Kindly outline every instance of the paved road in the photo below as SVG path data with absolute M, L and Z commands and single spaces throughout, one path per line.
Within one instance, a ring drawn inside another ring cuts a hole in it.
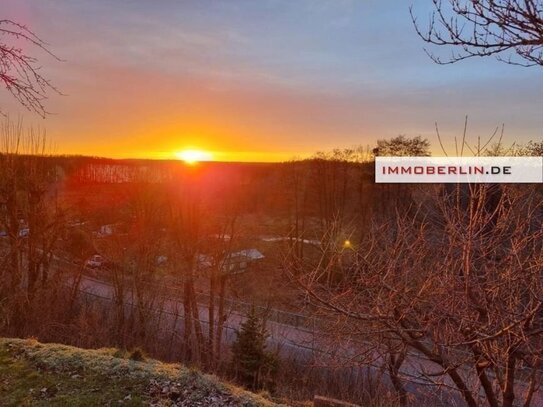
M 422 355 L 414 352 L 409 354 L 402 366 L 401 374 L 410 381 L 406 386 L 411 393 L 425 395 L 432 394 L 438 404 L 447 405 L 463 405 L 463 401 L 459 396 L 452 381 L 446 376 L 437 377 L 430 374 L 440 372 L 440 367 L 427 359 Z M 320 359 L 325 355 L 329 356 L 330 349 L 324 349 L 319 341 L 319 332 L 297 326 L 293 326 L 275 321 L 267 321 L 267 328 L 270 335 L 268 340 L 270 347 L 277 349 L 282 357 L 295 358 L 302 362 L 313 362 Z M 383 362 L 382 356 L 367 343 L 343 344 L 341 351 L 335 354 L 337 365 L 345 364 L 351 357 L 365 352 L 369 361 L 370 371 L 378 372 Z M 162 319 L 174 331 L 182 333 L 183 306 L 180 298 L 168 298 L 157 301 L 154 306 L 156 311 L 167 317 Z M 79 290 L 88 297 L 98 298 L 102 300 L 112 302 L 115 296 L 113 286 L 107 282 L 86 276 L 81 279 Z M 232 310 L 227 317 L 224 334 L 224 338 L 227 343 L 231 343 L 235 338 L 235 332 L 244 320 L 245 316 Z M 208 307 L 204 304 L 199 304 L 199 318 L 204 326 L 209 323 Z M 543 405 L 543 395 L 541 391 L 536 395 L 533 406 Z M 137 302 L 128 296 L 125 303 L 130 306 Z M 439 387 L 428 387 L 432 380 L 440 383 Z M 470 370 L 464 368 L 463 376 L 468 377 Z M 423 371 L 430 375 L 425 379 L 420 376 Z M 526 388 L 525 383 L 517 383 L 522 388 Z

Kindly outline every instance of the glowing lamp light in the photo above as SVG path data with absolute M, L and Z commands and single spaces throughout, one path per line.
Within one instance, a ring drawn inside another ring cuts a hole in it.
M 352 244 L 350 240 L 345 240 L 343 243 L 343 247 L 347 249 L 350 248 L 352 248 Z

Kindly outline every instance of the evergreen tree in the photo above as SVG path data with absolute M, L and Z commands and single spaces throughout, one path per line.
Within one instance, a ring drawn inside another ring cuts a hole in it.
M 274 377 L 277 370 L 278 364 L 277 358 L 272 354 L 266 351 L 266 341 L 268 334 L 261 320 L 252 309 L 247 318 L 237 333 L 237 337 L 232 346 L 232 366 L 237 378 L 241 384 L 253 390 L 265 388 L 272 390 Z

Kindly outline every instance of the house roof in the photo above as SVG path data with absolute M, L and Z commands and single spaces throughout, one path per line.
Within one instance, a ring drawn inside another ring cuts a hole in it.
M 227 264 L 237 263 L 243 261 L 249 262 L 263 259 L 265 257 L 258 249 L 252 248 L 229 253 L 225 256 L 224 263 Z M 211 256 L 204 254 L 199 254 L 197 257 L 197 261 L 200 267 L 211 267 L 213 263 L 213 260 Z
M 252 261 L 262 259 L 265 257 L 259 250 L 253 248 L 251 249 L 246 249 L 236 252 L 231 253 L 228 257 L 232 258 L 235 257 L 244 257 Z

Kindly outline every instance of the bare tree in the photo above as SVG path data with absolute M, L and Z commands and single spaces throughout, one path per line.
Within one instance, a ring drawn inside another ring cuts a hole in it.
M 24 25 L 5 19 L 0 21 L 0 81 L 4 86 L 25 108 L 38 114 L 44 118 L 47 113 L 44 104 L 48 91 L 59 92 L 41 73 L 37 58 L 29 55 L 18 44 L 22 42 L 42 50 L 54 58 L 59 60 L 48 48 L 46 43 Z
M 447 64 L 473 57 L 482 57 L 496 55 L 498 60 L 511 64 L 524 66 L 543 65 L 543 2 L 536 0 L 432 0 L 434 10 L 429 20 L 427 28 L 420 25 L 411 6 L 411 15 L 413 23 L 418 34 L 427 43 L 440 46 L 451 46 L 455 48 L 447 59 L 443 59 L 435 54 L 427 51 L 428 55 L 438 64 Z
M 397 135 L 399 136 L 389 139 L 382 139 L 377 141 L 377 146 L 373 151 L 374 155 L 379 156 L 430 156 L 430 144 L 428 140 L 418 136 L 410 138 L 403 135 Z
M 543 156 L 543 141 L 536 142 L 532 141 L 531 141 L 526 144 L 527 145 L 521 146 L 519 148 L 518 155 L 529 156 Z
M 48 155 L 45 133 L 29 129 L 25 129 L 21 121 L 15 123 L 6 118 L 2 123 L 0 130 L 0 230 L 4 236 L 7 244 L 3 245 L 0 257 L 0 275 L 2 279 L 0 286 L 8 302 L 15 303 L 6 314 L 21 322 L 25 316 L 22 312 L 31 308 L 36 288 L 45 288 L 51 279 L 50 272 L 53 252 L 65 226 L 63 211 L 56 204 L 56 196 L 59 174 L 53 160 Z
M 204 218 L 202 212 L 201 192 L 195 180 L 188 177 L 181 177 L 172 184 L 169 200 L 168 229 L 171 234 L 171 246 L 169 256 L 176 266 L 176 273 L 183 282 L 183 322 L 184 356 L 186 360 L 206 365 L 207 361 L 206 344 L 200 316 L 200 310 L 197 299 L 196 286 L 200 264 L 199 256 L 202 239 Z
M 374 355 L 372 363 L 388 365 L 393 383 L 404 403 L 406 399 L 404 382 L 412 381 L 451 390 L 450 398 L 456 391 L 470 407 L 486 403 L 491 406 L 511 406 L 522 397 L 526 406 L 533 402 L 535 392 L 540 383 L 539 373 L 543 343 L 541 326 L 543 289 L 542 268 L 542 203 L 535 186 L 494 186 L 474 185 L 455 189 L 445 196 L 439 185 L 419 196 L 421 204 L 415 214 L 399 213 L 384 223 L 374 224 L 371 231 L 352 253 L 341 250 L 301 272 L 297 270 L 299 282 L 317 305 L 318 310 L 335 323 L 333 332 L 337 349 L 343 349 L 343 360 L 357 353 L 365 356 L 358 362 L 367 363 L 368 355 Z M 326 277 L 332 271 L 336 277 L 331 281 Z

